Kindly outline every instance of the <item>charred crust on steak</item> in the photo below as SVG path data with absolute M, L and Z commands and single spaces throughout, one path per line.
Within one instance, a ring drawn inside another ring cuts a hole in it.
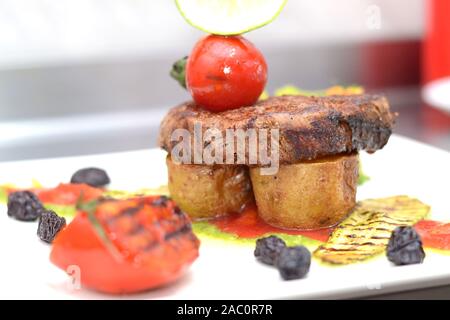
M 379 95 L 362 94 L 364 95 L 315 97 L 299 96 L 285 96 L 269 98 L 252 106 L 216 113 L 205 110 L 197 106 L 192 102 L 185 103 L 171 109 L 161 123 L 159 138 L 159 146 L 169 152 L 179 141 L 171 141 L 171 133 L 177 129 L 187 129 L 193 137 L 195 123 L 201 124 L 203 132 L 210 128 L 219 129 L 224 137 L 226 129 L 257 129 L 279 129 L 280 135 L 279 151 L 280 155 L 279 164 L 288 164 L 333 155 L 365 150 L 370 153 L 382 148 L 387 143 L 392 131 L 397 114 L 391 112 L 386 97 Z M 246 164 L 251 166 L 248 162 L 248 148 L 246 148 Z

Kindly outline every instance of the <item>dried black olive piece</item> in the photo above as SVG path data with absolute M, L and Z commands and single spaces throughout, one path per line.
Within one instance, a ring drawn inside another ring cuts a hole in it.
M 48 210 L 44 210 L 41 214 L 39 221 L 38 227 L 37 234 L 42 241 L 49 243 L 51 243 L 56 235 L 66 224 L 65 218 L 58 216 L 54 211 Z
M 77 171 L 72 175 L 70 182 L 78 184 L 83 183 L 89 185 L 93 187 L 104 187 L 110 183 L 110 179 L 108 175 L 105 170 L 98 168 L 91 167 L 89 168 L 84 168 Z
M 257 259 L 265 264 L 274 265 L 277 258 L 282 249 L 286 247 L 286 245 L 284 241 L 278 237 L 274 236 L 268 236 L 270 237 L 261 238 L 256 241 L 256 247 L 254 251 L 254 254 Z
M 422 246 L 422 242 L 420 237 L 414 228 L 405 226 L 403 227 L 397 227 L 393 232 L 389 241 L 386 252 L 388 259 L 396 265 L 406 265 L 422 263 L 425 257 L 425 253 Z
M 292 280 L 302 278 L 309 272 L 311 261 L 311 254 L 307 248 L 303 246 L 296 246 L 294 247 L 287 247 L 282 249 L 276 261 L 276 265 L 280 273 L 281 277 L 285 280 Z
M 7 215 L 21 221 L 32 221 L 36 220 L 44 209 L 43 205 L 35 194 L 29 191 L 19 191 L 11 193 L 8 197 L 7 210 Z

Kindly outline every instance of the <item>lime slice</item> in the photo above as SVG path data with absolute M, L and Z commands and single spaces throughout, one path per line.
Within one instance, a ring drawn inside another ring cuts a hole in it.
M 269 23 L 279 15 L 287 0 L 175 0 L 179 10 L 188 23 L 197 28 L 209 33 L 223 35 L 232 35 L 241 34 L 256 29 Z

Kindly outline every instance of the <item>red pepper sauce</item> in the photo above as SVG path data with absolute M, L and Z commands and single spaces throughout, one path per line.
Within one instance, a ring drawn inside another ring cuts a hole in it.
M 26 189 L 36 194 L 40 200 L 44 203 L 59 205 L 71 205 L 73 206 L 77 204 L 77 202 L 81 200 L 85 202 L 97 199 L 102 195 L 104 191 L 99 188 L 95 188 L 85 184 L 66 184 L 61 183 L 57 187 L 53 188 L 44 188 Z M 12 189 L 8 189 L 7 192 L 10 193 L 19 190 Z
M 443 250 L 450 250 L 450 223 L 444 223 L 436 221 L 426 220 L 418 222 L 415 226 L 415 228 L 420 235 L 423 243 L 425 247 L 433 248 Z
M 278 228 L 265 223 L 257 214 L 257 209 L 255 205 L 250 205 L 245 208 L 242 213 L 238 214 L 221 217 L 209 222 L 215 226 L 221 231 L 234 234 L 242 238 L 257 238 L 269 233 L 279 233 L 293 235 L 299 235 L 323 242 L 327 241 L 334 228 L 328 228 L 316 230 L 293 230 Z M 445 223 L 428 220 L 422 220 L 414 226 L 420 235 L 425 247 L 443 250 L 450 250 L 450 223 Z
M 265 223 L 257 214 L 257 209 L 255 205 L 249 205 L 244 209 L 242 213 L 220 217 L 214 220 L 210 221 L 210 223 L 216 226 L 221 231 L 234 234 L 242 238 L 257 238 L 269 233 L 279 233 L 293 235 L 299 235 L 323 242 L 327 241 L 333 229 L 334 228 L 327 228 L 316 230 L 293 230 L 278 228 Z

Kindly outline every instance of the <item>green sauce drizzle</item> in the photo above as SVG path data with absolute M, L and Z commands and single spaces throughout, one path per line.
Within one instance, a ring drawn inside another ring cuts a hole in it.
M 279 237 L 285 241 L 287 245 L 292 246 L 299 245 L 303 245 L 309 248 L 313 248 L 314 249 L 322 243 L 316 240 L 312 239 L 299 235 L 291 235 L 280 233 L 269 233 L 253 238 L 242 238 L 234 234 L 225 232 L 222 231 L 211 223 L 204 221 L 200 222 L 192 222 L 193 230 L 196 235 L 203 240 L 216 240 L 230 242 L 241 245 L 249 245 L 253 246 L 258 238 L 266 237 L 270 235 L 275 235 Z

